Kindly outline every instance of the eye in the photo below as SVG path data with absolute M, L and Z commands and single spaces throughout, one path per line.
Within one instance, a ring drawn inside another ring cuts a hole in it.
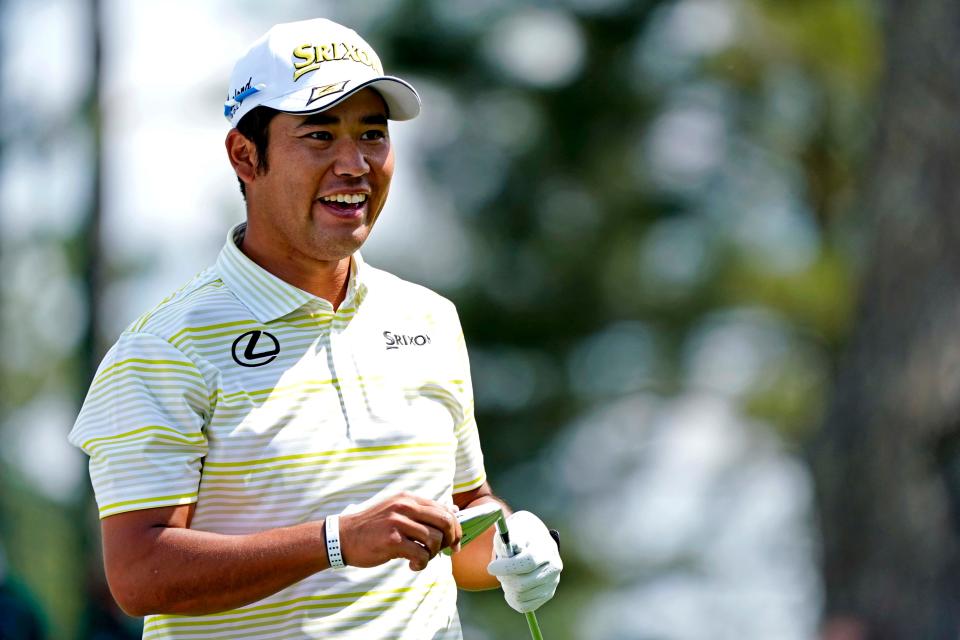
M 314 131 L 304 135 L 303 137 L 314 140 L 330 141 L 333 139 L 333 135 L 328 131 Z
M 387 135 L 385 131 L 377 129 L 365 131 L 361 136 L 361 140 L 369 141 L 386 139 Z

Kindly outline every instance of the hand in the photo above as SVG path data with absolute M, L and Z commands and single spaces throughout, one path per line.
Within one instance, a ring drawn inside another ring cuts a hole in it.
M 542 521 L 531 512 L 521 511 L 508 516 L 507 523 L 511 545 L 517 547 L 519 552 L 512 556 L 498 536 L 494 536 L 496 559 L 489 564 L 488 572 L 500 581 L 506 601 L 512 608 L 521 613 L 534 611 L 552 598 L 556 590 L 563 566 L 557 545 Z
M 404 492 L 362 511 L 340 515 L 341 548 L 345 564 L 360 567 L 370 567 L 377 566 L 395 558 L 407 558 L 411 570 L 419 571 L 425 568 L 430 560 L 442 549 L 449 546 L 455 551 L 459 551 L 462 532 L 459 522 L 451 509 L 437 502 Z

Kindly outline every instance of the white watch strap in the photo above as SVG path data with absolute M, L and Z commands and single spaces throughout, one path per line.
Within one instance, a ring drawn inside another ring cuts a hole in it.
M 339 515 L 329 515 L 325 521 L 325 525 L 326 543 L 330 567 L 335 569 L 345 567 L 341 549 L 339 531 Z

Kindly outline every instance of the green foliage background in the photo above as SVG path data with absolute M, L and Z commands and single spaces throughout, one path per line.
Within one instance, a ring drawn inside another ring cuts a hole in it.
M 472 352 L 484 449 L 494 487 L 514 504 L 543 514 L 572 539 L 564 547 L 567 568 L 557 599 L 541 613 L 546 638 L 577 638 L 577 623 L 599 592 L 618 589 L 620 579 L 597 570 L 589 556 L 594 541 L 576 539 L 576 515 L 565 508 L 574 489 L 552 475 L 549 463 L 563 434 L 604 408 L 637 394 L 675 398 L 698 389 L 689 369 L 690 352 L 715 325 L 748 317 L 775 328 L 778 347 L 756 364 L 746 387 L 731 395 L 738 411 L 768 427 L 790 451 L 801 452 L 819 423 L 836 358 L 849 333 L 863 240 L 856 192 L 877 108 L 874 100 L 883 48 L 874 4 L 865 0 L 832 0 L 457 2 L 411 0 L 344 6 L 330 10 L 373 42 L 390 71 L 422 82 L 451 109 L 425 104 L 424 119 L 442 115 L 434 141 L 423 146 L 430 183 L 449 200 L 467 236 L 467 274 L 441 291 L 456 302 Z M 0 534 L 10 566 L 42 602 L 55 638 L 77 637 L 99 566 L 89 496 L 64 505 L 35 490 L 10 466 L 0 467 Z M 64 351 L 42 327 L 43 313 L 57 313 L 37 300 L 36 279 L 11 277 L 4 284 L 2 305 L 5 333 L 32 351 L 2 361 L 3 414 L 7 422 L 24 416 L 21 409 L 48 396 L 81 398 L 87 378 L 79 347 Z M 575 70 L 564 81 L 537 84 L 511 71 L 508 28 L 520 15 L 533 22 L 556 19 L 572 29 L 582 50 Z M 45 279 L 77 283 L 82 271 L 81 239 L 71 232 L 38 234 L 27 243 L 3 243 L 0 258 L 7 274 L 42 265 Z M 507 611 L 496 593 L 464 595 L 465 620 L 491 638 L 522 637 L 522 618 Z M 106 278 L 129 277 L 150 266 L 111 264 L 105 255 Z M 238 3 L 235 7 L 268 24 L 270 11 L 257 3 Z M 51 141 L 39 136 L 34 141 L 40 158 Z M 69 126 L 82 127 L 94 116 L 81 113 Z M 18 144 L 17 134 L 8 127 L 3 145 Z M 386 265 L 404 275 L 406 264 Z

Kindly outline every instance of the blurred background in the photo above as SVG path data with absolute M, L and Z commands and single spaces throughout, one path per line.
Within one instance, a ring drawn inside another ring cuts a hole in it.
M 139 638 L 140 622 L 117 612 L 103 583 L 98 526 L 83 455 L 65 441 L 96 364 L 125 325 L 214 260 L 230 226 L 244 217 L 242 201 L 222 147 L 227 125 L 221 114 L 230 68 L 246 46 L 274 23 L 323 15 L 353 26 L 377 49 L 388 71 L 412 80 L 425 101 L 420 118 L 391 126 L 399 163 L 390 200 L 364 253 L 369 262 L 444 293 L 458 305 L 471 352 L 479 422 L 492 485 L 514 506 L 534 511 L 563 533 L 566 570 L 557 596 L 539 615 L 549 640 L 614 640 L 956 638 L 960 635 L 960 220 L 955 176 L 960 166 L 960 5 L 953 0 L 379 0 L 366 2 L 215 0 L 0 0 L 0 629 L 0 639 Z M 525 638 L 525 623 L 494 592 L 460 596 L 466 640 Z

